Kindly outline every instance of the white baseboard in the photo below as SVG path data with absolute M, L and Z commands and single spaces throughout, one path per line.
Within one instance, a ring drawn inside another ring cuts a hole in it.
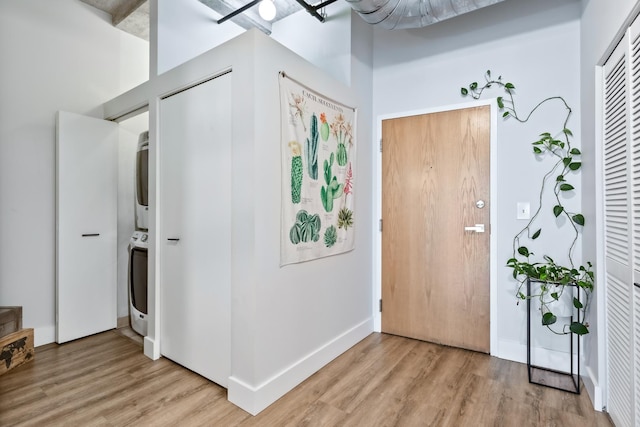
M 532 349 L 532 365 L 565 371 L 570 371 L 570 365 L 567 359 L 568 352 L 565 352 L 536 347 Z M 516 341 L 504 340 L 498 340 L 498 350 L 493 356 L 503 359 L 526 364 L 527 362 L 527 345 Z M 574 359 L 574 364 L 578 364 L 577 355 Z
M 143 342 L 143 351 L 145 355 L 149 358 L 153 360 L 157 360 L 161 357 L 160 350 L 158 343 L 153 339 L 152 340 L 149 336 L 145 336 Z
M 527 363 L 527 352 L 526 345 L 520 343 L 520 342 L 508 340 L 503 340 L 499 339 L 498 342 L 497 351 L 491 355 L 505 360 L 507 360 L 522 363 Z
M 56 329 L 54 324 L 53 326 L 49 326 L 41 327 L 34 328 L 34 347 L 36 347 L 47 344 L 52 343 L 56 341 Z
M 594 409 L 597 411 L 603 411 L 604 405 L 603 395 L 602 389 L 598 384 L 598 382 L 591 368 L 587 366 L 583 375 L 582 374 L 582 379 L 586 390 L 593 404 Z
M 291 365 L 261 384 L 253 386 L 233 376 L 229 377 L 228 390 L 228 400 L 253 415 L 257 414 L 344 352 L 373 332 L 373 318 L 369 318 Z

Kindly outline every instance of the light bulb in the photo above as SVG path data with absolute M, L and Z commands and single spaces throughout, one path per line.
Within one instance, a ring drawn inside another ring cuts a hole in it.
M 276 8 L 272 0 L 262 0 L 259 5 L 259 14 L 265 21 L 270 21 L 274 19 L 276 15 Z

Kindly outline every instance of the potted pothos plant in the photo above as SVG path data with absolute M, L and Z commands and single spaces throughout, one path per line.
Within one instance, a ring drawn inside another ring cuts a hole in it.
M 513 276 L 517 283 L 516 295 L 519 300 L 538 299 L 542 317 L 542 324 L 557 334 L 571 334 L 583 335 L 589 332 L 589 326 L 585 319 L 590 297 L 594 287 L 594 275 L 590 261 L 583 265 L 575 265 L 573 259 L 574 251 L 578 241 L 580 228 L 585 224 L 585 217 L 580 213 L 570 211 L 565 205 L 564 196 L 576 189 L 575 185 L 569 182 L 571 176 L 580 171 L 582 164 L 580 160 L 581 151 L 572 145 L 573 134 L 567 126 L 572 110 L 563 97 L 554 96 L 543 99 L 527 115 L 521 115 L 515 104 L 515 85 L 503 80 L 501 76 L 493 78 L 489 69 L 485 74 L 483 83 L 473 82 L 460 90 L 462 95 L 478 99 L 490 88 L 502 89 L 505 95 L 497 97 L 497 105 L 504 119 L 512 119 L 525 124 L 543 105 L 553 102 L 561 102 L 566 112 L 562 121 L 562 127 L 554 132 L 542 132 L 538 140 L 531 142 L 534 156 L 549 156 L 555 160 L 544 164 L 552 164 L 544 175 L 540 186 L 538 204 L 526 225 L 513 237 L 513 254 L 505 264 L 512 269 Z M 561 265 L 545 254 L 537 256 L 532 249 L 543 234 L 543 229 L 537 226 L 541 214 L 551 214 L 556 218 L 564 217 L 566 221 L 563 226 L 571 227 L 571 240 L 568 244 L 568 265 Z M 555 311 L 557 303 L 566 293 L 570 295 L 570 300 L 577 314 L 569 324 L 557 325 L 558 316 Z M 548 191 L 552 192 L 553 207 L 544 206 L 545 196 Z M 539 283 L 535 290 L 529 293 L 527 287 L 527 280 Z

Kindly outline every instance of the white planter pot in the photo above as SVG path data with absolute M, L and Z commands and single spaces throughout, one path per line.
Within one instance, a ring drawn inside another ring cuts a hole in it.
M 537 300 L 538 308 L 543 316 L 547 311 L 551 311 L 558 318 L 564 317 L 568 318 L 575 314 L 575 308 L 573 304 L 573 300 L 575 293 L 575 286 L 564 286 L 564 291 L 562 286 L 557 286 L 549 285 L 551 290 L 545 299 L 546 307 L 541 303 L 539 299 Z M 549 295 L 554 292 L 561 294 L 558 300 L 555 300 Z

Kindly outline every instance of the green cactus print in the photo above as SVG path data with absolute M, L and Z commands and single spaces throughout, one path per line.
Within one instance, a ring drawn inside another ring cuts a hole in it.
M 336 243 L 337 239 L 337 232 L 336 228 L 332 225 L 326 229 L 324 236 L 324 242 L 326 247 L 331 247 Z
M 318 129 L 318 119 L 314 112 L 311 117 L 310 126 L 310 138 L 306 138 L 305 148 L 305 152 L 307 163 L 308 174 L 311 179 L 316 180 L 318 179 L 318 140 L 319 136 Z
M 342 114 L 338 114 L 330 126 L 331 132 L 337 140 L 337 162 L 339 166 L 345 166 L 347 163 L 347 156 L 346 143 L 353 144 L 353 132 L 351 123 L 347 122 Z
M 337 147 L 336 158 L 337 162 L 339 166 L 345 166 L 347 163 L 347 151 L 345 146 L 344 143 L 338 143 Z
M 320 136 L 325 143 L 328 139 L 330 134 L 330 128 L 328 123 L 326 117 L 325 113 L 321 113 L 320 116 L 321 123 L 320 132 Z
M 350 210 L 346 208 L 343 208 L 339 211 L 338 216 L 338 227 L 340 228 L 344 228 L 346 231 L 349 227 L 353 226 L 353 211 Z
M 341 197 L 343 189 L 343 184 L 338 184 L 336 176 L 331 177 L 332 175 L 332 166 L 334 162 L 334 154 L 331 152 L 329 161 L 324 160 L 324 179 L 327 186 L 321 186 L 321 201 L 326 212 L 331 212 L 333 209 L 333 200 Z
M 301 145 L 296 141 L 291 141 L 289 144 L 292 156 L 291 167 L 291 189 L 292 203 L 296 204 L 301 202 L 301 191 L 303 176 L 303 167 L 301 155 Z
M 321 221 L 318 214 L 310 215 L 304 210 L 300 210 L 296 216 L 296 221 L 290 231 L 290 239 L 292 243 L 296 245 L 302 242 L 317 242 L 320 238 L 319 233 L 321 226 Z

